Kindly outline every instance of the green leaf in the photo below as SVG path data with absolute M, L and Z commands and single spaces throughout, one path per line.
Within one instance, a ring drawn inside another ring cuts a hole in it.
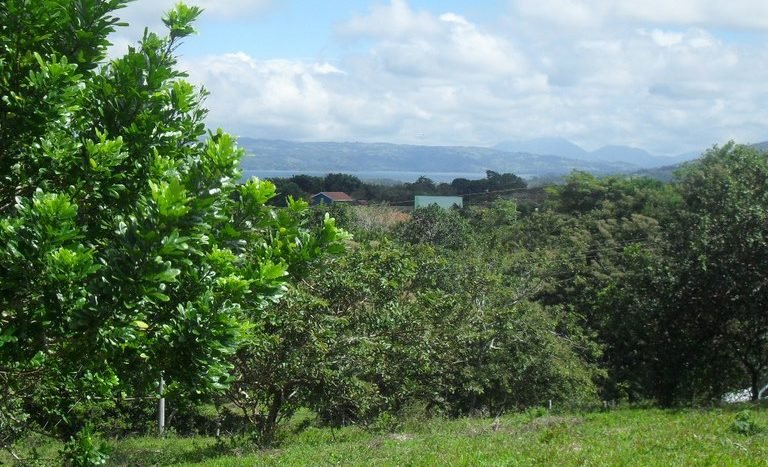
M 35 355 L 29 362 L 30 366 L 33 368 L 38 368 L 42 366 L 47 359 L 45 354 L 41 351 L 38 351 Z
M 17 342 L 17 337 L 13 335 L 14 329 L 10 327 L 1 330 L 0 333 L 0 347 L 8 343 Z
M 265 262 L 267 263 L 262 264 L 259 270 L 259 274 L 261 279 L 266 282 L 281 278 L 288 274 L 287 269 L 287 265 L 282 263 L 276 264 L 269 262 Z

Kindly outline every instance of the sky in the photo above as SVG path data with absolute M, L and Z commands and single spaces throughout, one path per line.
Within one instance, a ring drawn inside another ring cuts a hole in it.
M 751 0 L 200 0 L 188 2 L 206 10 L 196 24 L 198 32 L 179 47 L 180 66 L 189 73 L 189 80 L 211 92 L 204 105 L 209 109 L 208 125 L 240 136 L 307 141 L 355 141 L 439 145 L 491 146 L 501 141 L 563 136 L 589 150 L 611 144 L 629 145 L 668 155 L 703 149 L 733 139 L 741 143 L 768 141 L 768 0 Z M 112 58 L 140 39 L 144 26 L 162 33 L 161 17 L 177 0 L 137 0 L 116 14 L 131 25 L 112 34 Z

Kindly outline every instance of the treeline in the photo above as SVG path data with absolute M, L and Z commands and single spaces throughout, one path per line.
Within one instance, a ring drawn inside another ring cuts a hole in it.
M 408 216 L 383 206 L 332 206 L 333 216 L 355 236 L 344 255 L 327 257 L 312 266 L 290 289 L 287 300 L 267 311 L 266 344 L 257 355 L 247 353 L 236 367 L 236 381 L 229 391 L 229 400 L 246 409 L 263 435 L 274 432 L 280 413 L 289 416 L 297 407 L 310 407 L 323 423 L 373 423 L 415 408 L 451 416 L 474 413 L 493 414 L 554 402 L 559 407 L 594 407 L 602 400 L 670 406 L 720 403 L 725 394 L 747 388 L 755 400 L 766 379 L 768 324 L 768 200 L 763 186 L 768 176 L 768 157 L 748 147 L 731 144 L 708 151 L 701 160 L 683 168 L 676 183 L 667 184 L 645 178 L 597 177 L 574 172 L 562 185 L 550 187 L 543 208 L 522 213 L 514 201 L 499 199 L 490 204 L 449 211 L 434 207 L 418 209 Z
M 438 183 L 423 175 L 413 182 L 397 183 L 387 183 L 365 182 L 353 175 L 340 173 L 331 173 L 324 176 L 297 175 L 286 178 L 275 178 L 269 179 L 276 185 L 278 194 L 272 203 L 284 207 L 288 197 L 308 200 L 313 195 L 320 192 L 345 192 L 355 199 L 403 206 L 412 205 L 415 195 L 468 196 L 467 200 L 469 204 L 483 202 L 497 198 L 501 194 L 524 190 L 527 186 L 526 181 L 512 173 L 500 173 L 487 169 L 486 178 L 472 180 L 458 177 L 449 183 Z

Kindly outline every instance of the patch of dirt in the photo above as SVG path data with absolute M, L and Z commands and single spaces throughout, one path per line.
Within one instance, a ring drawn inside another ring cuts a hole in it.
M 394 433 L 389 435 L 389 438 L 398 441 L 406 441 L 410 440 L 415 439 L 415 436 L 410 434 L 398 433 Z
M 511 434 L 518 434 L 546 429 L 556 427 L 562 427 L 577 426 L 584 422 L 584 418 L 569 416 L 543 416 L 534 419 L 527 423 L 522 425 L 509 425 L 497 419 L 486 426 L 474 426 L 469 428 L 467 434 L 470 436 L 477 436 L 486 434 L 492 432 L 499 432 Z
M 574 426 L 579 425 L 584 422 L 583 418 L 570 416 L 542 416 L 544 417 L 539 417 L 532 420 L 528 423 L 519 428 L 522 431 L 533 431 L 558 426 Z
M 369 449 L 378 449 L 382 447 L 385 440 L 393 440 L 401 442 L 412 440 L 416 438 L 414 435 L 402 433 L 392 433 L 385 436 L 378 436 L 368 443 Z

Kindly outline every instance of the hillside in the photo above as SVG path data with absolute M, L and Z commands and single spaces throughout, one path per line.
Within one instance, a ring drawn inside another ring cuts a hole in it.
M 534 139 L 521 141 L 508 141 L 500 143 L 494 146 L 495 149 L 510 152 L 526 152 L 538 154 L 546 154 L 569 158 L 573 159 L 584 160 L 588 158 L 589 154 L 586 150 L 566 139 L 562 138 L 538 138 Z
M 644 169 L 631 173 L 632 176 L 642 176 L 666 182 L 674 181 L 675 177 L 675 173 L 688 162 L 694 161 L 699 157 L 669 165 Z M 768 141 L 760 143 L 753 144 L 749 145 L 751 146 L 759 151 L 764 152 L 768 151 Z
M 685 163 L 681 163 L 655 168 L 643 169 L 632 173 L 631 176 L 640 177 L 646 177 L 664 182 L 670 182 L 674 181 L 676 177 L 675 174 Z
M 567 174 L 574 170 L 582 170 L 597 174 L 605 174 L 631 171 L 634 167 L 625 163 L 581 161 L 558 156 L 516 152 L 508 152 L 490 148 L 449 146 L 425 146 L 376 143 L 322 142 L 294 142 L 241 137 L 238 142 L 246 150 L 247 156 L 243 158 L 242 166 L 246 173 L 257 173 L 261 171 L 278 170 L 312 172 L 336 172 L 355 173 L 365 171 L 390 172 L 416 172 L 425 174 L 446 172 L 459 173 L 483 173 L 487 170 L 515 173 L 525 177 L 529 177 Z
M 497 144 L 494 148 L 507 151 L 522 151 L 566 157 L 593 163 L 599 163 L 603 162 L 628 164 L 640 168 L 654 168 L 667 166 L 680 163 L 697 158 L 700 154 L 700 150 L 674 156 L 662 156 L 652 154 L 645 150 L 634 147 L 619 145 L 607 145 L 592 151 L 588 151 L 566 139 L 560 138 L 537 138 L 523 141 L 508 141 Z

